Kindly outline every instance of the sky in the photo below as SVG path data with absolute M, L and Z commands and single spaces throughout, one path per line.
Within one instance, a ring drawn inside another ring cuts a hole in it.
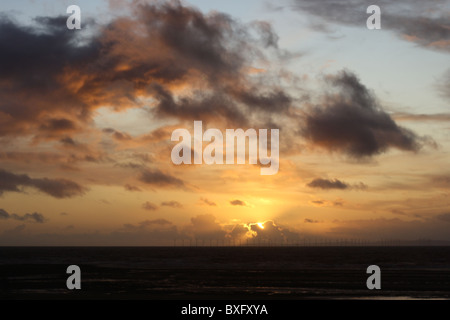
M 421 239 L 450 241 L 450 1 L 341 1 L 287 0 L 272 2 L 262 0 L 240 1 L 127 1 L 123 0 L 71 1 L 19 1 L 1 1 L 0 28 L 0 245 L 169 245 L 199 241 L 206 243 L 293 243 L 307 239 L 401 240 L 410 241 Z M 177 143 L 170 139 L 174 130 L 182 128 L 193 133 L 194 121 L 202 121 L 204 129 L 279 129 L 279 171 L 274 175 L 261 175 L 261 164 L 173 164 L 170 153 Z M 74 4 L 81 8 L 81 31 L 66 28 L 67 6 Z M 367 6 L 374 4 L 381 8 L 381 30 L 367 29 Z

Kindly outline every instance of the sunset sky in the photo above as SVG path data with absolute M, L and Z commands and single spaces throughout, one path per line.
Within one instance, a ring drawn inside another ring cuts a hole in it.
M 228 241 L 260 240 L 284 243 L 309 238 L 332 239 L 409 239 L 450 240 L 450 1 L 342 1 L 286 0 L 271 2 L 262 0 L 198 1 L 24 1 L 1 1 L 0 7 L 0 245 L 164 245 L 183 240 Z M 171 160 L 172 132 L 179 127 L 193 131 L 194 120 L 202 120 L 204 129 L 280 129 L 279 173 L 271 176 L 260 175 L 260 165 L 174 165 Z M 66 8 L 73 3 L 81 7 L 81 30 L 68 30 Z M 366 8 L 373 3 L 381 8 L 381 30 L 368 30 Z

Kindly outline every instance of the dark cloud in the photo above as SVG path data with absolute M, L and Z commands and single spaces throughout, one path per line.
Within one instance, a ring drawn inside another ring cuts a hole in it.
M 287 93 L 268 84 L 278 77 L 266 72 L 258 76 L 256 81 L 247 71 L 257 59 L 264 59 L 268 49 L 277 51 L 278 37 L 269 23 L 260 21 L 244 24 L 225 14 L 214 12 L 206 14 L 192 7 L 182 5 L 179 1 L 155 1 L 150 3 L 134 2 L 131 6 L 132 15 L 116 17 L 106 25 L 92 24 L 77 33 L 65 28 L 66 17 L 43 17 L 35 19 L 35 26 L 22 26 L 2 14 L 0 23 L 0 136 L 12 136 L 31 135 L 53 139 L 60 139 L 57 133 L 67 133 L 80 130 L 91 124 L 93 111 L 102 106 L 111 106 L 117 110 L 141 105 L 139 97 L 153 97 L 156 105 L 149 110 L 157 115 L 185 120 L 219 119 L 239 124 L 246 124 L 254 113 L 286 110 L 292 99 Z M 130 140 L 132 136 L 112 129 L 104 129 L 119 141 Z M 181 84 L 186 85 L 192 89 L 189 94 L 182 96 L 174 88 Z
M 349 185 L 337 179 L 331 180 L 319 178 L 315 179 L 306 185 L 312 188 L 329 189 L 348 189 Z
M 98 48 L 94 42 L 84 45 L 78 43 L 75 33 L 68 32 L 67 28 L 54 27 L 59 24 L 64 26 L 66 17 L 36 19 L 38 27 L 26 27 L 18 25 L 3 14 L 0 18 L 0 67 L 2 71 L 0 77 L 2 84 L 0 88 L 0 135 L 25 134 L 40 131 L 47 133 L 75 130 L 75 124 L 69 119 L 73 117 L 84 118 L 89 110 L 89 106 L 83 100 L 82 95 L 78 95 L 67 87 L 67 82 L 62 78 L 65 67 L 72 66 L 76 67 L 88 60 L 92 59 L 99 54 Z M 65 114 L 64 118 L 51 118 L 57 109 L 60 114 Z
M 285 92 L 280 89 L 276 89 L 268 92 L 261 92 L 257 87 L 253 87 L 248 90 L 235 91 L 235 97 L 240 101 L 253 108 L 258 109 L 265 111 L 273 112 L 276 110 L 280 112 L 286 112 L 293 101 L 292 97 L 291 97 Z
M 159 187 L 186 187 L 183 181 L 179 179 L 168 174 L 163 173 L 158 169 L 151 170 L 147 169 L 142 171 L 141 175 L 139 176 L 139 180 L 147 184 Z
M 62 118 L 60 119 L 50 119 L 48 120 L 40 126 L 39 130 L 46 132 L 51 132 L 60 133 L 73 130 L 77 128 L 73 121 L 66 119 Z
M 31 213 L 27 213 L 23 215 L 19 215 L 14 213 L 10 214 L 6 211 L 4 209 L 0 209 L 0 219 L 5 219 L 3 220 L 10 219 L 20 221 L 29 221 L 37 223 L 43 223 L 47 220 L 43 215 L 43 214 L 35 212 L 30 214 Z
M 332 23 L 355 26 L 362 28 L 366 28 L 366 21 L 369 16 L 366 12 L 367 7 L 371 4 L 377 4 L 381 9 L 381 29 L 395 32 L 401 39 L 413 42 L 423 47 L 450 52 L 450 32 L 448 14 L 449 1 L 404 1 L 406 0 L 392 2 L 388 0 L 380 0 L 375 3 L 370 3 L 360 0 L 345 1 L 327 0 L 322 1 L 306 0 L 292 0 L 294 9 L 322 18 L 322 22 L 318 25 L 326 25 Z M 327 27 L 317 31 L 323 31 L 330 32 L 333 28 Z
M 320 105 L 311 107 L 306 113 L 304 121 L 304 126 L 301 130 L 305 138 L 314 144 L 328 150 L 341 152 L 356 158 L 370 157 L 384 152 L 390 148 L 395 148 L 410 151 L 418 151 L 427 140 L 418 136 L 408 129 L 398 126 L 392 118 L 380 107 L 375 98 L 353 73 L 342 71 L 338 75 L 329 77 L 325 80 L 333 89 L 337 89 L 336 94 L 328 94 Z
M 87 189 L 70 180 L 64 179 L 53 179 L 43 178 L 37 179 L 31 178 L 27 175 L 23 174 L 22 175 L 16 174 L 0 169 L 0 195 L 5 192 L 22 192 L 22 187 L 32 187 L 37 189 L 40 191 L 57 198 L 69 198 L 75 196 L 79 196 L 85 193 Z
M 64 27 L 66 17 L 40 18 L 36 22 L 40 27 L 34 28 L 20 25 L 2 16 L 0 20 L 0 135 L 32 135 L 36 138 L 57 139 L 67 148 L 79 146 L 71 137 L 92 124 L 93 110 L 103 106 L 111 106 L 116 110 L 134 107 L 145 107 L 153 116 L 175 118 L 183 121 L 192 120 L 232 123 L 234 127 L 285 127 L 284 141 L 295 141 L 299 132 L 312 143 L 330 150 L 343 152 L 359 158 L 378 154 L 392 147 L 416 152 L 423 141 L 412 132 L 397 125 L 378 105 L 373 97 L 354 75 L 344 72 L 328 81 L 340 94 L 327 96 L 324 103 L 307 111 L 304 120 L 292 116 L 297 99 L 285 90 L 279 72 L 257 68 L 261 61 L 281 53 L 277 46 L 278 37 L 269 23 L 260 21 L 244 24 L 225 14 L 214 12 L 204 14 L 198 10 L 175 1 L 156 1 L 149 3 L 134 2 L 131 6 L 132 15 L 113 18 L 107 25 L 98 25 L 86 31 L 74 32 L 57 26 L 60 22 Z M 185 186 L 181 180 L 159 172 L 148 171 L 142 174 L 141 181 L 158 186 Z M 137 140 L 127 133 L 107 128 L 102 131 L 109 134 L 118 144 Z M 73 161 L 101 161 L 103 155 L 87 150 L 81 155 L 75 155 Z M 167 136 L 167 130 L 161 129 L 138 139 L 158 141 Z M 294 129 L 286 123 L 299 120 L 302 130 Z M 152 98 L 151 107 L 142 103 L 142 97 Z M 283 79 L 295 76 L 283 69 Z M 308 6 L 321 6 L 305 1 Z
M 161 206 L 165 206 L 175 208 L 181 208 L 183 207 L 182 204 L 176 201 L 165 201 L 167 202 L 163 202 L 162 201 Z
M 230 204 L 234 206 L 247 206 L 247 203 L 244 201 L 236 199 L 237 200 L 234 200 L 230 201 Z
M 161 116 L 169 116 L 178 118 L 182 120 L 201 120 L 205 121 L 208 120 L 223 119 L 239 125 L 246 125 L 247 123 L 245 114 L 237 106 L 234 101 L 227 96 L 219 92 L 214 92 L 209 94 L 197 92 L 191 97 L 181 97 L 176 100 L 171 92 L 159 85 L 154 85 L 154 96 L 159 101 L 154 111 Z
M 42 179 L 32 179 L 30 185 L 36 188 L 42 192 L 46 193 L 56 198 L 70 198 L 70 197 L 82 195 L 86 190 L 85 188 L 74 182 L 66 179 L 52 179 L 44 178 Z
M 308 223 L 319 223 L 319 221 L 307 218 L 303 220 L 305 221 L 303 222 Z

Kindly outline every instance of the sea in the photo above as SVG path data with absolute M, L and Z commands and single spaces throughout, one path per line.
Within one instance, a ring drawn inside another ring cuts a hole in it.
M 237 247 L 0 247 L 0 300 L 114 300 L 219 300 L 224 299 L 253 300 L 342 299 L 411 300 L 450 299 L 450 247 L 445 246 L 399 247 L 254 247 L 241 246 Z M 66 271 L 71 264 L 80 267 L 81 290 L 70 290 L 67 286 L 67 279 L 72 275 Z M 371 264 L 380 267 L 380 289 L 367 289 L 367 279 L 372 275 L 366 271 Z

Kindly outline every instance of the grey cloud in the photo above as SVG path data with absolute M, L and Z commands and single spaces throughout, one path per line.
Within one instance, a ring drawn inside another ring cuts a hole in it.
M 59 119 L 50 119 L 48 120 L 40 126 L 39 130 L 46 132 L 54 132 L 58 133 L 75 130 L 76 126 L 73 121 L 67 119 L 61 118 Z
M 450 2 L 446 0 L 442 1 L 394 1 L 382 0 L 375 3 L 370 3 L 360 0 L 345 1 L 329 0 L 320 1 L 308 0 L 292 0 L 293 8 L 313 15 L 323 19 L 321 24 L 334 23 L 358 27 L 362 28 L 366 28 L 366 20 L 369 16 L 366 12 L 367 7 L 371 4 L 377 4 L 381 9 L 381 22 L 383 30 L 392 31 L 402 39 L 414 42 L 423 47 L 450 52 L 450 32 L 448 15 L 448 11 L 450 7 Z M 327 31 L 332 29 L 331 28 L 325 28 L 317 31 Z
M 312 188 L 329 189 L 348 189 L 349 185 L 337 179 L 333 180 L 323 179 L 319 178 L 315 179 L 306 185 Z
M 97 25 L 96 30 L 89 35 L 55 27 L 60 23 L 65 26 L 65 17 L 39 19 L 39 32 L 29 27 L 20 25 L 3 17 L 0 21 L 0 83 L 9 83 L 0 87 L 0 136 L 13 135 L 36 135 L 61 130 L 66 134 L 90 124 L 94 108 L 109 105 L 118 110 L 142 105 L 137 97 L 153 97 L 154 103 L 147 110 L 156 117 L 167 117 L 182 120 L 217 120 L 244 127 L 270 123 L 271 127 L 278 127 L 278 121 L 283 124 L 293 119 L 291 112 L 297 99 L 283 89 L 278 74 L 265 69 L 256 76 L 248 74 L 248 67 L 276 52 L 278 37 L 269 23 L 262 21 L 244 24 L 225 14 L 214 12 L 205 14 L 178 1 L 144 3 L 136 1 L 132 4 L 133 14 L 116 18 L 106 25 Z M 356 157 L 372 156 L 393 147 L 405 150 L 417 151 L 422 142 L 413 132 L 397 126 L 391 118 L 374 105 L 374 99 L 367 90 L 347 74 L 341 74 L 331 83 L 341 91 L 340 99 L 312 109 L 299 125 L 306 130 L 297 130 L 310 141 L 325 148 L 346 153 Z M 184 181 L 158 171 L 144 171 L 139 179 L 147 184 L 165 187 L 184 187 Z M 103 132 L 111 134 L 116 141 L 127 141 L 134 137 L 107 127 Z M 181 84 L 191 86 L 189 94 L 183 95 L 173 89 Z M 60 135 L 50 135 L 68 147 L 74 140 L 62 140 Z M 97 156 L 84 156 L 83 161 L 99 161 Z M 311 7 L 320 5 L 305 1 Z M 77 87 L 72 85 L 74 81 L 81 81 Z M 82 35 L 86 38 L 81 42 L 78 35 Z M 159 131 L 153 138 L 161 137 Z
M 153 85 L 155 99 L 159 100 L 155 112 L 161 116 L 169 116 L 178 118 L 182 120 L 207 120 L 220 119 L 241 125 L 247 124 L 246 116 L 236 105 L 234 101 L 224 94 L 216 92 L 208 94 L 207 93 L 199 92 L 195 93 L 192 97 L 181 97 L 176 101 L 171 92 L 159 85 Z
M 37 223 L 43 223 L 47 220 L 44 216 L 43 214 L 35 212 L 30 214 L 31 213 L 27 213 L 23 215 L 19 215 L 14 213 L 10 214 L 5 210 L 4 209 L 0 209 L 0 219 L 6 219 L 4 220 L 10 219 L 20 221 L 29 221 Z
M 31 178 L 27 175 L 23 174 L 22 175 L 16 174 L 0 169 L 0 195 L 5 192 L 22 192 L 21 187 L 34 187 L 40 191 L 57 198 L 70 198 L 70 197 L 83 195 L 87 189 L 76 183 L 70 180 L 64 179 Z
M 395 148 L 408 151 L 417 151 L 425 144 L 429 143 L 429 139 L 419 137 L 409 129 L 398 126 L 395 122 L 380 106 L 373 95 L 359 80 L 354 74 L 343 70 L 336 76 L 331 76 L 326 79 L 331 88 L 338 91 L 333 95 L 329 94 L 323 98 L 323 102 L 319 105 L 314 106 L 307 110 L 304 121 L 304 127 L 300 130 L 305 138 L 315 145 L 331 151 L 337 151 L 355 158 L 361 158 L 373 156 L 384 152 L 391 148 Z
M 42 179 L 32 179 L 30 185 L 33 186 L 42 192 L 46 193 L 56 198 L 68 198 L 81 195 L 85 193 L 86 189 L 78 184 L 70 180 L 64 179 L 52 179 L 44 178 Z
M 182 188 L 186 186 L 183 181 L 179 179 L 168 174 L 163 173 L 158 169 L 151 170 L 147 169 L 142 171 L 140 177 L 139 175 L 139 180 L 147 184 L 159 187 L 178 187 Z
M 0 80 L 9 84 L 0 86 L 0 112 L 4 121 L 0 121 L 0 135 L 29 133 L 30 129 L 47 133 L 75 130 L 75 124 L 65 116 L 84 118 L 89 112 L 89 106 L 85 104 L 79 96 L 70 92 L 59 79 L 66 65 L 79 66 L 80 62 L 92 59 L 99 53 L 95 44 L 91 41 L 86 46 L 79 45 L 76 34 L 62 27 L 55 28 L 57 24 L 64 25 L 67 17 L 45 18 L 35 19 L 39 26 L 35 28 L 18 25 L 3 14 L 0 18 L 0 67 L 1 71 Z M 58 109 L 64 118 L 54 119 L 50 117 Z M 38 119 L 44 119 L 39 125 Z M 22 70 L 27 70 L 25 75 Z M 46 30 L 41 32 L 35 30 Z
M 268 73 L 260 76 L 260 81 L 254 81 L 244 70 L 258 58 L 263 58 L 267 49 L 277 51 L 278 37 L 269 22 L 259 21 L 245 24 L 219 12 L 204 13 L 178 1 L 157 1 L 146 3 L 136 1 L 130 4 L 132 15 L 113 18 L 107 25 L 96 24 L 94 29 L 89 27 L 76 33 L 63 27 L 67 16 L 35 18 L 37 28 L 21 25 L 4 15 L 0 16 L 0 82 L 0 136 L 42 135 L 46 138 L 61 139 L 56 133 L 75 131 L 89 124 L 94 110 L 101 106 L 109 105 L 118 110 L 131 107 L 141 106 L 138 97 L 143 95 L 155 97 L 156 107 L 150 110 L 160 116 L 201 120 L 220 118 L 226 121 L 245 124 L 250 120 L 248 113 L 275 110 L 287 105 L 291 97 L 280 89 L 272 90 L 268 84 L 271 77 Z M 174 98 L 171 84 L 196 83 L 200 90 L 187 96 Z M 115 139 L 120 141 L 132 139 L 128 134 L 106 129 Z M 51 117 L 57 112 L 58 118 Z

